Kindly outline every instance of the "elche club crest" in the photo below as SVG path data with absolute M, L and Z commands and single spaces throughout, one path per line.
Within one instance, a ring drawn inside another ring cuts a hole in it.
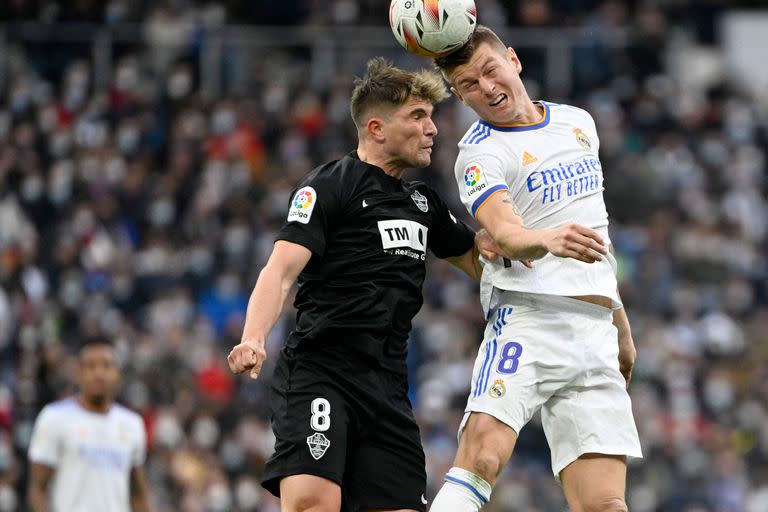
M 591 142 L 588 136 L 579 128 L 574 128 L 573 131 L 579 144 L 586 150 L 591 151 Z
M 424 212 L 424 213 L 428 212 L 428 205 L 427 198 L 416 190 L 410 196 L 420 211 Z
M 312 435 L 307 437 L 307 443 L 309 447 L 310 453 L 315 460 L 319 460 L 325 453 L 331 443 L 322 433 L 317 432 Z

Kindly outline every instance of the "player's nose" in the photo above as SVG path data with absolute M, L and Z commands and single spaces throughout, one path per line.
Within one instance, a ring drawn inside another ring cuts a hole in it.
M 479 86 L 482 92 L 487 96 L 493 96 L 495 93 L 495 85 L 492 81 L 482 78 L 479 81 Z
M 425 135 L 430 136 L 435 136 L 438 132 L 437 126 L 431 118 L 426 118 L 425 124 L 424 127 L 424 131 Z

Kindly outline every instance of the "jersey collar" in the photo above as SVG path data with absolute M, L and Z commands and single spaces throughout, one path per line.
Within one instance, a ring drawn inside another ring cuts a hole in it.
M 505 132 L 518 132 L 536 130 L 544 127 L 548 125 L 551 117 L 549 105 L 546 102 L 542 101 L 537 103 L 541 104 L 544 108 L 544 112 L 540 120 L 532 123 L 505 125 L 507 124 L 493 124 L 481 119 L 479 123 L 489 128 Z
M 347 158 L 348 157 L 355 161 L 356 164 L 364 166 L 368 172 L 369 172 L 383 180 L 398 184 L 403 182 L 401 178 L 396 178 L 387 174 L 383 169 L 377 166 L 361 160 L 356 150 L 347 154 Z

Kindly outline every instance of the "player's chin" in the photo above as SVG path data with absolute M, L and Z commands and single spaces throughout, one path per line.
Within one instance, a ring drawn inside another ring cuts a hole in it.
M 105 404 L 108 400 L 109 396 L 107 392 L 102 390 L 96 390 L 91 392 L 86 395 L 88 400 L 92 403 L 99 404 Z
M 422 150 L 418 155 L 416 159 L 416 163 L 414 166 L 418 168 L 423 168 L 429 166 L 431 163 L 431 150 Z
M 508 118 L 509 116 L 509 109 L 508 111 L 509 100 L 505 100 L 504 104 L 494 107 L 489 106 L 485 108 L 484 116 L 490 123 L 495 124 L 505 124 L 510 122 Z

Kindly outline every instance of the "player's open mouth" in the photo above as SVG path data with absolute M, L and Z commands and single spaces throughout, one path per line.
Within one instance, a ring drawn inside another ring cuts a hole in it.
M 490 107 L 495 107 L 499 105 L 504 101 L 508 98 L 507 97 L 506 94 L 500 94 L 494 101 L 490 103 Z

